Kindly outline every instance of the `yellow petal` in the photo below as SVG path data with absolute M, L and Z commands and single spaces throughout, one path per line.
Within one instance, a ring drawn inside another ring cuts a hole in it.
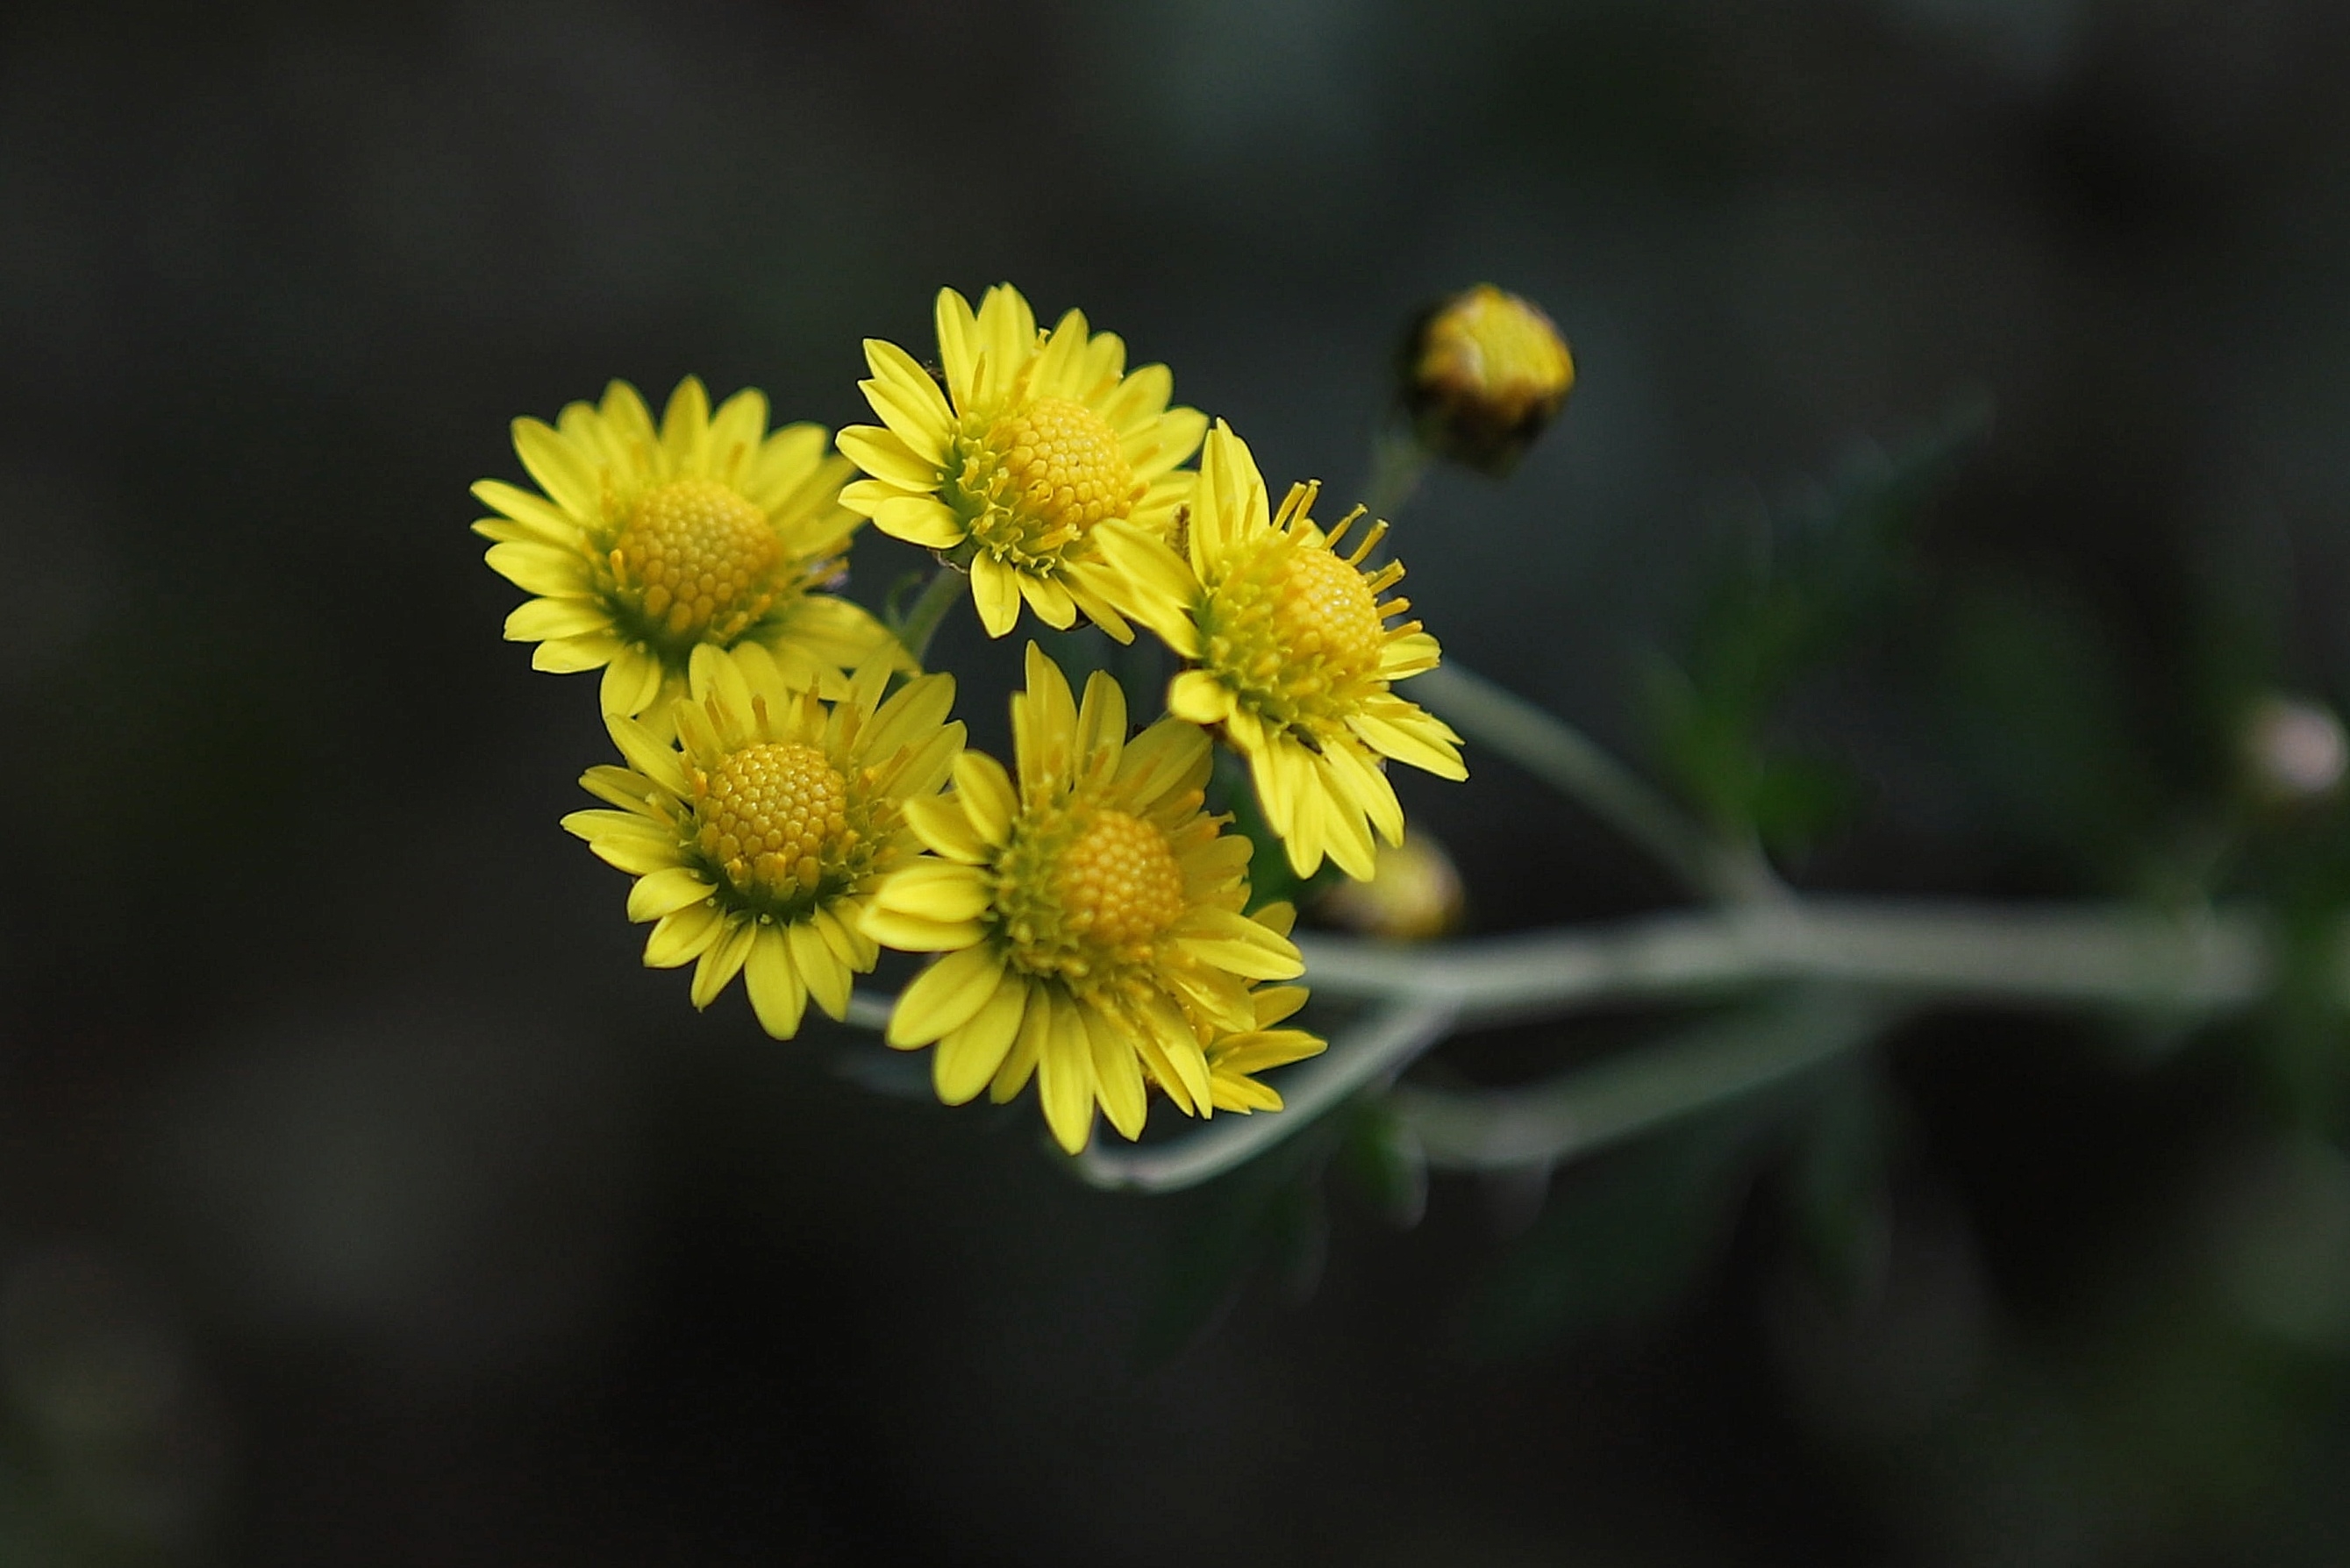
M 531 664 L 535 670 L 555 673 L 577 673 L 603 667 L 619 653 L 623 646 L 616 636 L 608 630 L 540 642 L 533 654 Z
M 665 673 L 660 660 L 639 645 L 624 645 L 606 667 L 599 691 L 601 711 L 632 717 L 642 712 L 659 694 Z
M 807 993 L 781 929 L 762 926 L 744 966 L 745 984 L 756 1016 L 763 1029 L 775 1039 L 790 1039 L 795 1035 L 803 1019 Z
M 1156 722 L 1126 746 L 1115 779 L 1118 794 L 1145 812 L 1157 802 L 1202 787 L 1212 766 L 1212 750 L 1203 731 L 1182 719 L 1170 717 Z
M 655 920 L 686 906 L 708 898 L 713 891 L 712 885 L 697 871 L 683 866 L 673 866 L 640 877 L 632 887 L 628 900 L 628 919 L 637 922 Z
M 890 874 L 870 896 L 871 908 L 944 924 L 974 920 L 991 906 L 993 894 L 989 880 L 974 867 L 949 861 L 919 859 Z
M 839 451 L 864 472 L 890 485 L 908 492 L 927 492 L 939 484 L 941 477 L 938 465 L 924 461 L 905 441 L 883 426 L 854 426 L 842 429 L 836 439 Z
M 577 549 L 583 536 L 580 521 L 545 498 L 500 481 L 484 480 L 472 486 L 472 493 L 484 504 L 521 526 L 531 539 L 560 548 Z
M 864 910 L 858 926 L 867 937 L 895 950 L 910 952 L 947 952 L 967 948 L 981 940 L 985 929 L 977 921 L 943 923 L 868 906 Z
M 648 936 L 642 961 L 650 968 L 674 968 L 698 958 L 709 943 L 718 939 L 725 929 L 723 916 L 712 902 L 699 902 L 672 912 L 657 923 Z
M 1204 670 L 1184 670 L 1174 677 L 1168 691 L 1169 711 L 1191 722 L 1205 725 L 1222 722 L 1229 716 L 1234 704 L 1233 693 L 1220 680 Z
M 930 495 L 899 496 L 883 502 L 872 514 L 875 525 L 884 533 L 912 544 L 934 549 L 950 549 L 961 544 L 966 535 L 966 528 L 950 507 Z
M 1305 971 L 1302 960 L 1294 943 L 1232 911 L 1199 906 L 1186 913 L 1175 929 L 1186 950 L 1202 961 L 1250 980 L 1293 980 Z
M 1455 749 L 1409 730 L 1386 717 L 1360 711 L 1348 718 L 1349 727 L 1369 745 L 1385 755 L 1447 779 L 1456 781 L 1467 778 L 1467 770 Z
M 690 988 L 690 999 L 697 1009 L 706 1008 L 739 973 L 753 950 L 760 928 L 753 921 L 743 920 L 729 928 L 723 936 L 702 950 Z
M 654 784 L 682 799 L 691 794 L 678 752 L 670 745 L 655 739 L 653 734 L 643 723 L 624 715 L 606 714 L 607 730 L 630 766 Z
M 894 1010 L 885 1036 L 891 1046 L 903 1049 L 926 1044 L 968 1022 L 991 999 L 1003 973 L 1003 957 L 991 946 L 980 945 L 951 952 L 927 969 L 907 986 Z
M 568 440 L 541 421 L 526 418 L 515 420 L 511 430 L 515 449 L 525 468 L 551 500 L 575 519 L 593 519 L 601 515 L 601 481 L 598 467 Z
M 671 474 L 701 473 L 706 463 L 710 421 L 707 391 L 698 377 L 689 375 L 681 380 L 665 407 L 660 432 L 660 448 Z
M 1016 774 L 1024 787 L 1033 787 L 1065 774 L 1074 759 L 1071 754 L 1076 733 L 1076 703 L 1066 679 L 1056 664 L 1033 640 L 1027 647 L 1025 664 L 1026 690 L 1012 705 Z
M 979 1011 L 962 1026 L 947 1033 L 938 1043 L 932 1061 L 934 1089 L 942 1104 L 962 1105 L 974 1098 L 1001 1068 L 1018 1033 L 1028 998 L 1026 982 L 1017 976 L 1006 972 Z
M 795 969 L 810 995 L 827 1016 L 837 1022 L 846 1015 L 854 980 L 848 969 L 829 950 L 821 933 L 811 923 L 795 922 L 784 929 L 784 936 Z
M 1023 981 L 1024 1012 L 1012 1048 L 988 1085 L 991 1102 L 1003 1105 L 1021 1092 L 1034 1074 L 1050 1032 L 1051 1012 L 1047 998 L 1047 988 L 1037 982 Z
M 1046 991 L 1051 999 L 1051 1024 L 1037 1064 L 1039 1096 L 1045 1120 L 1055 1140 L 1071 1156 L 1081 1152 L 1090 1138 L 1096 1089 L 1090 1044 L 1075 1003 Z
M 977 325 L 969 303 L 958 291 L 943 287 L 936 298 L 934 317 L 941 365 L 950 396 L 958 408 L 968 410 L 974 403 L 974 371 L 980 350 Z
M 1012 823 L 1018 811 L 1018 801 L 1011 781 L 1002 764 L 986 753 L 965 750 L 956 757 L 951 773 L 958 799 L 979 836 L 991 846 L 1002 846 L 1009 842 Z
M 1172 1001 L 1155 993 L 1146 998 L 1139 1009 L 1140 1022 L 1150 1033 L 1164 1059 L 1170 1064 L 1186 1096 L 1191 1100 L 1190 1114 L 1204 1116 L 1211 1113 L 1210 1072 L 1195 1034 Z
M 487 564 L 508 580 L 530 594 L 555 597 L 584 597 L 591 591 L 592 585 L 588 565 L 579 552 L 535 542 L 510 542 L 494 545 L 485 555 Z
M 991 857 L 991 848 L 981 839 L 956 798 L 941 796 L 928 796 L 905 801 L 903 808 L 907 822 L 926 849 L 947 859 L 969 866 L 985 865 Z
M 567 638 L 609 629 L 614 624 L 611 612 L 598 599 L 534 598 L 516 607 L 506 618 L 503 633 L 507 641 L 542 641 Z
M 1097 1009 L 1087 1007 L 1079 1009 L 1087 1037 L 1098 1100 L 1110 1123 L 1123 1136 L 1130 1140 L 1139 1137 L 1148 1113 L 1143 1080 L 1128 1026 Z
M 1010 566 L 983 552 L 973 559 L 971 568 L 974 604 L 984 628 L 993 639 L 1008 635 L 1016 622 L 1021 599 L 1017 575 Z
M 1107 764 L 1114 772 L 1128 736 L 1128 710 L 1124 695 L 1118 682 L 1105 671 L 1094 671 L 1088 678 L 1076 721 L 1076 751 L 1089 767 L 1098 754 L 1106 754 Z

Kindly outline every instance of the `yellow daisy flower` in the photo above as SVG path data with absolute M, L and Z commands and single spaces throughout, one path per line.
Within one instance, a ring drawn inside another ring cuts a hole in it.
M 829 705 L 786 676 L 766 647 L 747 642 L 726 653 L 705 644 L 691 654 L 689 700 L 675 704 L 676 745 L 632 718 L 608 713 L 607 724 L 628 765 L 590 768 L 581 784 L 617 809 L 582 810 L 562 819 L 602 859 L 638 877 L 627 904 L 631 920 L 655 922 L 643 955 L 650 967 L 695 966 L 691 1000 L 703 1009 L 741 972 L 761 1025 L 779 1040 L 795 1033 L 810 997 L 834 1020 L 845 1016 L 855 974 L 871 971 L 879 950 L 860 927 L 865 900 L 875 885 L 920 849 L 906 825 L 906 809 L 943 786 L 963 745 L 964 725 L 947 722 L 955 686 L 948 674 L 920 675 L 883 700 L 893 669 L 886 659 L 868 661 Z
M 1467 776 L 1453 730 L 1391 690 L 1394 682 L 1436 667 L 1440 649 L 1417 621 L 1388 626 L 1409 601 L 1379 599 L 1404 574 L 1400 563 L 1363 568 L 1387 525 L 1375 522 L 1347 556 L 1336 553 L 1360 507 L 1326 534 L 1309 516 L 1319 487 L 1294 485 L 1276 514 L 1248 447 L 1220 421 L 1207 439 L 1196 500 L 1182 543 L 1188 560 L 1143 530 L 1111 524 L 1100 530 L 1101 548 L 1128 586 L 1128 613 L 1157 631 L 1192 668 L 1177 675 L 1169 691 L 1170 711 L 1200 724 L 1217 725 L 1250 764 L 1259 799 L 1297 875 L 1312 875 L 1326 857 L 1357 879 L 1374 874 L 1373 827 L 1391 845 L 1400 843 L 1404 819 L 1381 759 L 1402 761 L 1453 781 Z
M 851 465 L 827 451 L 827 431 L 806 422 L 769 432 L 766 398 L 754 389 L 738 392 L 712 412 L 702 382 L 689 376 L 672 393 L 658 429 L 635 388 L 614 380 L 599 404 L 570 403 L 554 426 L 525 417 L 513 424 L 515 451 L 544 494 L 490 479 L 473 485 L 473 495 L 499 514 L 473 525 L 494 543 L 487 563 L 534 597 L 506 619 L 507 639 L 537 643 L 533 667 L 561 673 L 602 668 L 602 709 L 627 715 L 663 714 L 685 691 L 691 657 L 703 646 L 766 645 L 788 677 L 839 695 L 839 674 L 896 647 L 893 636 L 863 608 L 817 588 L 838 577 L 858 516 L 838 503 Z
M 1052 1135 L 1072 1154 L 1088 1142 L 1097 1103 L 1123 1137 L 1139 1136 L 1152 1084 L 1187 1115 L 1211 1115 L 1218 1100 L 1194 1019 L 1231 1034 L 1257 1027 L 1251 982 L 1301 974 L 1299 951 L 1284 936 L 1243 916 L 1250 844 L 1201 809 L 1211 750 L 1202 731 L 1165 718 L 1128 742 L 1125 698 L 1115 680 L 1095 673 L 1078 706 L 1061 670 L 1031 643 L 1025 692 L 1012 699 L 1017 784 L 994 759 L 967 751 L 955 762 L 953 794 L 909 804 L 908 819 L 931 855 L 905 867 L 874 890 L 864 929 L 889 947 L 945 954 L 904 991 L 886 1037 L 899 1049 L 936 1044 L 933 1081 L 942 1102 L 962 1104 L 985 1088 L 1001 1104 L 1035 1078 Z
M 1283 1099 L 1275 1090 L 1258 1081 L 1254 1075 L 1321 1054 L 1327 1044 L 1306 1031 L 1276 1027 L 1301 1009 L 1309 997 L 1305 987 L 1293 985 L 1258 986 L 1252 991 L 1252 1028 L 1237 1032 L 1221 1032 L 1203 1023 L 1199 1031 L 1209 1067 L 1211 1102 L 1215 1109 L 1243 1114 L 1283 1109 Z M 1286 940 L 1295 923 L 1295 907 L 1279 901 L 1257 910 L 1252 919 Z
M 1162 364 L 1126 372 L 1124 343 L 1113 334 L 1089 332 L 1083 314 L 1071 309 L 1049 334 L 1039 334 L 1030 305 L 1008 284 L 989 289 L 976 314 L 958 291 L 941 290 L 935 311 L 944 388 L 901 348 L 877 338 L 864 343 L 872 378 L 860 385 L 882 425 L 844 428 L 839 449 L 870 476 L 847 486 L 842 502 L 895 537 L 949 553 L 969 568 L 977 611 L 991 637 L 1011 632 L 1024 598 L 1045 624 L 1066 630 L 1080 611 L 1122 642 L 1132 635 L 1118 611 L 1092 535 L 1107 519 L 1162 532 L 1189 496 L 1195 475 L 1178 469 L 1201 444 L 1207 421 L 1196 409 L 1168 406 L 1172 377 Z

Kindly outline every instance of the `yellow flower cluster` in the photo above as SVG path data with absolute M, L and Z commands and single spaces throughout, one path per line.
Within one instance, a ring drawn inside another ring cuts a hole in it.
M 1463 778 L 1457 735 L 1394 689 L 1438 662 L 1439 647 L 1391 593 L 1404 568 L 1378 555 L 1386 524 L 1315 523 L 1316 485 L 1294 485 L 1276 509 L 1248 446 L 1225 425 L 1176 404 L 1165 366 L 1128 369 L 1124 344 L 1072 310 L 1045 331 L 1015 289 L 998 285 L 974 307 L 952 289 L 938 296 L 936 369 L 889 341 L 868 340 L 865 396 L 879 423 L 827 431 L 807 423 L 770 431 L 764 397 L 742 390 L 713 410 L 699 380 L 681 382 L 658 421 L 629 385 L 513 428 L 516 453 L 536 488 L 482 481 L 489 565 L 531 597 L 506 623 L 544 670 L 601 670 L 600 706 L 623 763 L 589 768 L 581 784 L 605 805 L 564 819 L 600 858 L 634 876 L 627 913 L 650 926 L 645 962 L 692 969 L 691 1001 L 704 1008 L 741 974 L 759 1023 L 778 1039 L 796 1033 L 809 1003 L 837 1021 L 861 1008 L 852 986 L 889 950 L 933 956 L 888 1012 L 889 1044 L 930 1049 L 939 1099 L 1013 1098 L 1033 1079 L 1053 1137 L 1076 1153 L 1100 1116 L 1127 1138 L 1139 1136 L 1154 1093 L 1188 1116 L 1279 1109 L 1281 1096 L 1256 1075 L 1324 1049 L 1313 1033 L 1283 1025 L 1306 1000 L 1286 904 L 1250 909 L 1251 841 L 1206 802 L 1217 740 L 1246 761 L 1263 816 L 1300 877 L 1328 861 L 1361 879 L 1404 830 L 1387 762 Z M 920 635 L 902 634 L 842 596 L 852 535 L 865 519 L 965 576 L 981 625 L 1000 639 L 1028 611 L 1056 630 L 1086 620 L 1121 642 L 1147 628 L 1180 659 L 1161 715 L 1135 733 L 1120 685 L 1097 672 L 1079 695 L 1035 644 L 1013 707 L 1014 767 L 966 748 L 951 676 L 922 671 Z

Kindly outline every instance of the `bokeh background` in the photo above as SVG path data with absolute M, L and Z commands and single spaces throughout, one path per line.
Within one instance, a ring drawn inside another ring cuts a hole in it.
M 2230 812 L 2229 715 L 2256 689 L 2338 697 L 2350 665 L 2350 14 L 2324 0 L 1154 0 L 1128 5 L 539 1 L 337 9 L 244 4 L 11 6 L 0 34 L 0 767 L 13 788 L 0 842 L 0 1560 L 11 1564 L 351 1563 L 2334 1564 L 2350 1560 L 2350 1192 L 2329 1025 L 2177 1039 L 1980 1012 L 1913 1026 L 1719 1165 L 1647 1148 L 1550 1177 L 1437 1180 L 1413 1229 L 1335 1182 L 1243 1271 L 1222 1194 L 1156 1201 L 1087 1191 L 1039 1151 L 1034 1113 L 947 1112 L 890 1093 L 845 1033 L 768 1042 L 737 995 L 697 1017 L 680 977 L 642 971 L 619 880 L 554 826 L 604 747 L 588 682 L 536 676 L 496 628 L 515 593 L 481 566 L 467 483 L 517 473 L 505 427 L 626 377 L 656 394 L 689 370 L 831 425 L 858 419 L 860 337 L 924 342 L 932 291 L 1014 279 L 1047 314 L 1076 303 L 1248 435 L 1271 472 L 1359 483 L 1401 323 L 1436 293 L 1488 278 L 1543 301 L 1575 343 L 1583 381 L 1565 419 L 1508 483 L 1437 473 L 1399 534 L 1419 608 L 1455 656 L 1661 768 L 1649 692 L 1763 541 L 1933 432 L 1966 429 L 1904 546 L 1901 601 L 1771 719 L 1846 781 L 1785 836 L 1807 886 L 2023 896 L 2141 893 L 2197 877 L 2202 830 Z M 1498 763 L 1406 803 L 1455 848 L 1485 930 L 1653 909 L 1671 888 L 1589 824 Z M 1636 1020 L 1463 1044 L 1453 1071 L 1513 1072 L 1612 1044 Z M 964 624 L 941 645 L 987 731 L 1004 673 Z M 866 545 L 857 590 L 870 602 L 911 557 Z

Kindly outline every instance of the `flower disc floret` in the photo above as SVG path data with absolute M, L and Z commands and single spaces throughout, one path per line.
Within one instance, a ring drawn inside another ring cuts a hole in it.
M 540 492 L 491 480 L 475 484 L 474 494 L 497 514 L 473 525 L 494 543 L 488 564 L 534 597 L 508 617 L 506 637 L 536 643 L 534 667 L 559 672 L 601 669 L 604 711 L 650 716 L 658 730 L 685 691 L 697 649 L 763 645 L 789 680 L 837 699 L 846 689 L 842 672 L 884 654 L 908 665 L 890 633 L 863 609 L 827 590 L 837 585 L 858 516 L 840 504 L 840 491 L 852 471 L 818 426 L 798 423 L 770 432 L 764 396 L 744 389 L 712 410 L 700 381 L 688 377 L 672 394 L 658 425 L 634 388 L 615 380 L 598 404 L 571 403 L 553 426 L 527 418 L 514 423 L 515 448 Z
M 1249 763 L 1259 800 L 1296 874 L 1309 876 L 1328 857 L 1357 879 L 1373 875 L 1374 836 L 1399 844 L 1404 820 L 1384 764 L 1398 760 L 1455 781 L 1467 775 L 1452 730 L 1393 691 L 1395 683 L 1436 667 L 1440 649 L 1416 620 L 1389 624 L 1410 608 L 1408 599 L 1383 597 L 1404 576 L 1400 563 L 1371 564 L 1387 526 L 1374 522 L 1343 556 L 1338 552 L 1362 512 L 1359 507 L 1326 533 L 1312 518 L 1318 485 L 1294 485 L 1276 513 L 1248 447 L 1221 421 L 1207 438 L 1195 504 L 1181 538 L 1182 555 L 1143 530 L 1112 523 L 1099 528 L 1103 552 L 1118 566 L 1131 595 L 1123 607 L 1162 636 L 1189 666 L 1170 685 L 1170 711 L 1202 725 L 1215 725 Z
M 694 849 L 745 899 L 784 904 L 820 893 L 828 869 L 839 875 L 847 853 L 861 838 L 848 825 L 849 788 L 841 773 L 815 746 L 791 742 L 761 741 L 726 753 L 711 771 L 689 764 L 689 778 L 693 787 Z
M 1171 378 L 1163 365 L 1125 370 L 1125 346 L 1115 335 L 1091 332 L 1082 313 L 1070 310 L 1050 332 L 1039 332 L 1031 306 L 1009 284 L 989 289 L 976 311 L 955 290 L 941 290 L 935 309 L 941 373 L 935 378 L 898 345 L 872 338 L 865 346 L 872 378 L 860 384 L 881 424 L 844 429 L 840 449 L 868 475 L 844 489 L 841 501 L 892 535 L 944 552 L 971 573 L 974 603 L 991 636 L 1009 634 L 1024 600 L 1046 625 L 1066 629 L 1081 614 L 1123 642 L 1132 632 L 1115 607 L 1117 585 L 1094 540 L 1099 526 L 1119 521 L 1163 534 L 1191 493 L 1196 477 L 1180 467 L 1199 447 L 1207 421 L 1196 410 L 1170 406 Z
M 944 955 L 905 991 L 889 1023 L 889 1044 L 905 1049 L 935 1044 L 933 1082 L 942 1101 L 959 1105 L 985 1089 L 1001 1103 L 1035 1078 L 1048 1127 L 1072 1154 L 1087 1143 L 1097 1105 L 1124 1137 L 1139 1135 L 1153 1086 L 1185 1114 L 1207 1116 L 1222 1103 L 1211 1075 L 1210 1043 L 1257 1028 L 1256 981 L 1296 978 L 1303 961 L 1284 933 L 1244 917 L 1249 841 L 1201 809 L 1211 750 L 1203 731 L 1170 717 L 1128 741 L 1125 697 L 1113 679 L 1094 674 L 1079 707 L 1060 670 L 1031 644 L 1026 691 L 1012 701 L 1018 780 L 987 756 L 967 753 L 957 763 L 953 795 L 913 805 L 908 816 L 931 854 L 904 867 L 877 888 L 864 918 L 867 933 L 889 946 Z
M 651 967 L 695 966 L 691 998 L 704 1008 L 741 973 L 762 1026 L 780 1039 L 795 1033 L 809 999 L 836 1020 L 846 1015 L 854 974 L 871 971 L 879 950 L 860 928 L 867 897 L 921 847 L 906 819 L 911 804 L 935 794 L 949 777 L 962 743 L 963 725 L 947 721 L 954 687 L 948 675 L 918 676 L 885 698 L 893 666 L 879 659 L 860 669 L 833 703 L 792 682 L 763 645 L 748 644 L 725 653 L 705 645 L 691 657 L 688 696 L 671 714 L 675 741 L 626 715 L 607 715 L 608 727 L 629 765 L 591 768 L 581 783 L 613 809 L 574 812 L 563 824 L 607 861 L 638 877 L 628 903 L 631 919 L 654 922 L 643 956 Z
M 983 551 L 1046 576 L 1058 572 L 1067 550 L 1104 519 L 1127 516 L 1147 493 L 1123 453 L 1118 434 L 1099 414 L 1080 401 L 1062 397 L 1041 397 L 1003 413 L 976 440 L 959 439 L 962 463 L 948 497 Z
M 785 586 L 783 545 L 762 511 L 732 487 L 712 480 L 688 477 L 652 487 L 636 499 L 609 555 L 618 594 L 636 611 L 636 628 L 644 638 L 668 644 L 731 640 L 770 607 Z

